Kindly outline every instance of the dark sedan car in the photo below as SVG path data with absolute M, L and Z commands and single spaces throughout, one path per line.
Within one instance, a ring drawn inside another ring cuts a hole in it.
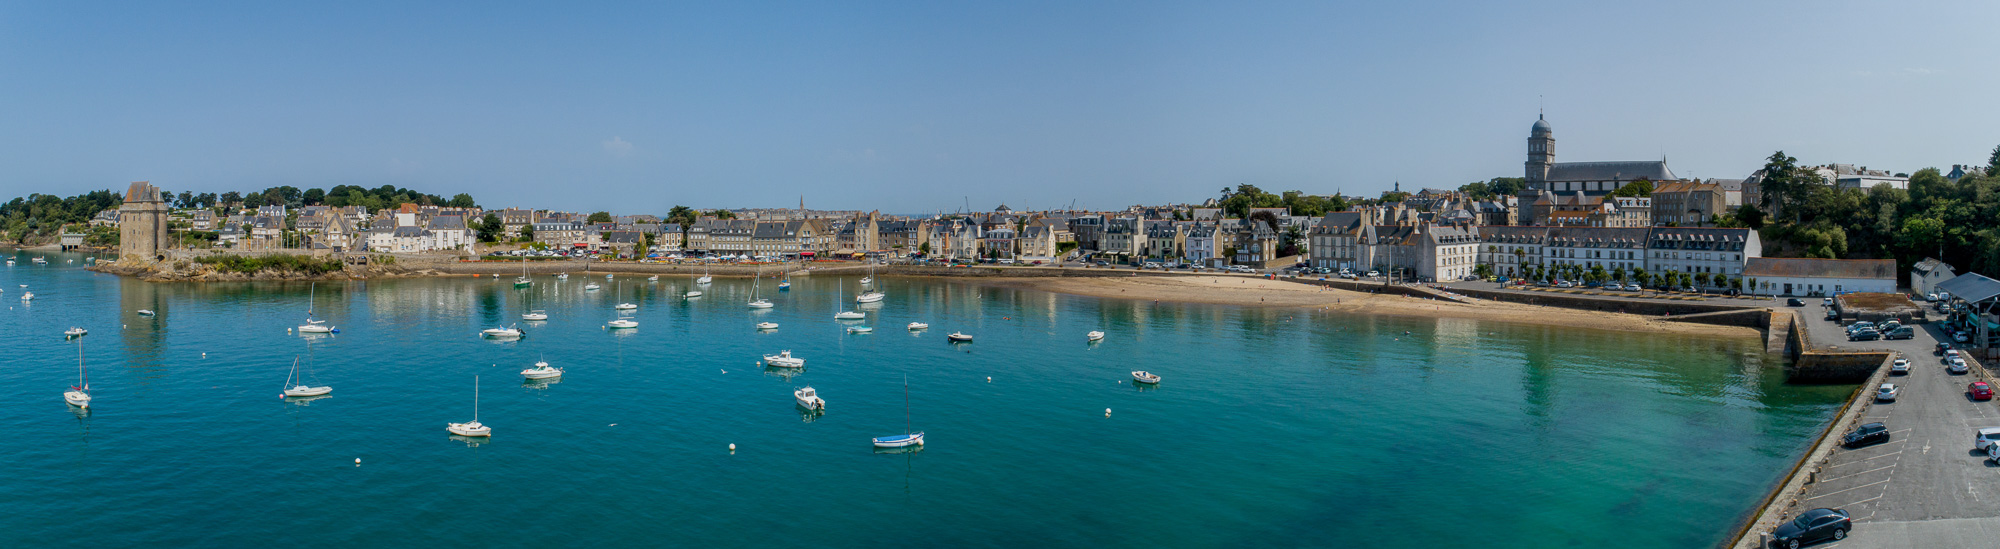
M 1885 443 L 1890 440 L 1889 432 L 1884 424 L 1879 422 L 1861 425 L 1852 432 L 1843 437 L 1843 445 L 1852 448 L 1870 444 Z
M 1806 305 L 1801 299 L 1795 298 L 1791 298 L 1787 300 L 1787 306 L 1794 307 L 1802 307 Z
M 1843 540 L 1852 526 L 1848 512 L 1840 509 L 1819 508 L 1804 512 L 1792 521 L 1780 525 L 1772 534 L 1771 547 L 1790 549 L 1796 549 L 1804 545 L 1824 540 Z

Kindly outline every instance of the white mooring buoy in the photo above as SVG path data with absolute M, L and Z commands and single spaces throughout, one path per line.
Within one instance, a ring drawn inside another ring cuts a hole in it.
M 1110 408 L 1106 408 L 1105 412 L 1105 416 L 1109 418 L 1112 413 L 1112 409 Z
M 737 448 L 735 444 L 731 443 L 728 447 L 731 452 L 735 452 Z
M 361 458 L 356 458 L 354 461 L 356 466 L 360 466 L 362 461 Z

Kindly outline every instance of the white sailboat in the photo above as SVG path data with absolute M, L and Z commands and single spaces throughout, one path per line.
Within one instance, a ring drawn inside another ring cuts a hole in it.
M 587 291 L 596 291 L 600 289 L 599 285 L 593 282 L 594 283 L 589 283 L 583 288 Z
M 851 326 L 846 329 L 847 334 L 864 334 L 873 332 L 873 328 L 866 326 Z
M 609 329 L 627 329 L 636 328 L 638 324 L 633 320 L 620 318 L 609 321 L 606 326 Z
M 815 390 L 809 386 L 794 391 L 796 403 L 799 407 L 808 410 L 825 410 L 825 401 L 817 395 Z
M 906 411 L 906 434 L 900 435 L 872 438 L 872 444 L 878 448 L 895 448 L 913 446 L 920 446 L 924 444 L 924 432 L 912 432 L 910 419 L 907 375 L 905 381 Z
M 656 282 L 660 279 L 658 275 L 653 275 L 646 279 L 650 282 Z
M 876 303 L 882 301 L 887 296 L 876 288 L 869 287 L 874 283 L 873 274 L 873 264 L 871 263 L 869 276 L 863 278 L 861 282 L 865 290 L 856 297 L 856 303 Z
M 622 302 L 614 306 L 614 310 L 634 310 L 638 308 L 636 304 L 629 302 Z M 622 294 L 622 281 L 620 281 L 619 289 L 618 292 Z
M 64 394 L 64 399 L 69 405 L 87 409 L 92 399 L 88 392 L 89 388 L 84 363 L 82 343 L 80 339 L 77 343 L 79 351 L 79 383 Z
M 712 277 L 708 273 L 707 269 L 705 268 L 703 276 L 696 279 L 695 283 L 698 285 L 708 285 L 712 283 Z
M 315 320 L 313 317 L 313 306 L 316 299 L 316 283 L 311 286 L 309 293 L 309 302 L 308 313 L 304 324 L 297 327 L 297 332 L 301 334 L 315 334 L 338 333 L 338 328 L 327 325 L 324 320 Z
M 35 293 L 28 291 L 23 293 L 20 299 L 25 302 L 33 300 Z
M 281 398 L 310 397 L 325 395 L 330 393 L 332 389 L 330 386 L 311 386 L 305 383 L 305 376 L 298 375 L 300 362 L 296 356 L 294 363 L 281 392 Z M 308 365 L 308 374 L 310 374 L 310 365 Z
M 514 288 L 529 288 L 532 284 L 532 280 L 528 275 L 528 258 L 523 255 L 523 272 L 521 276 L 517 278 L 513 285 Z
M 65 338 L 77 338 L 88 334 L 88 330 L 80 327 L 72 327 L 64 331 Z
M 544 321 L 548 320 L 549 316 L 544 310 L 536 309 L 521 315 L 522 320 L 527 321 Z
M 475 403 L 474 417 L 472 421 L 465 423 L 448 423 L 447 431 L 455 435 L 470 437 L 483 437 L 490 436 L 491 429 L 478 421 L 478 403 L 479 397 L 478 376 L 475 376 Z
M 769 309 L 774 306 L 770 301 L 757 297 L 761 286 L 761 268 L 754 279 L 752 300 L 747 304 L 749 308 L 758 309 Z
M 565 272 L 560 273 L 555 277 L 559 280 L 565 280 L 569 279 L 569 275 Z
M 864 313 L 853 311 L 839 311 L 833 316 L 837 320 L 858 320 L 867 318 Z M 839 292 L 844 295 L 844 280 L 840 285 Z

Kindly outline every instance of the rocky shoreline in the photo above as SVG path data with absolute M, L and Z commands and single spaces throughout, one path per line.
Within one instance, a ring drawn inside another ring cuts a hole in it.
M 393 278 L 451 276 L 451 274 L 431 269 L 412 269 L 391 265 L 351 266 L 341 270 L 322 274 L 314 274 L 297 271 L 269 269 L 251 273 L 221 271 L 210 265 L 188 262 L 133 264 L 122 262 L 101 262 L 85 269 L 96 272 L 133 277 L 150 282 L 237 282 L 260 281 L 336 281 Z

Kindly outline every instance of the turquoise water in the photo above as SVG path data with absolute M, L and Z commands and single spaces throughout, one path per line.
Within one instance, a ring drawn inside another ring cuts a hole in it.
M 1754 341 L 1505 324 L 1093 299 L 945 281 L 890 279 L 870 335 L 846 335 L 830 315 L 851 299 L 857 281 L 807 276 L 784 294 L 763 285 L 776 310 L 749 311 L 750 281 L 721 279 L 696 301 L 675 298 L 692 281 L 578 276 L 515 291 L 506 279 L 416 279 L 318 284 L 316 310 L 343 333 L 311 341 L 288 333 L 309 305 L 307 283 L 155 284 L 86 272 L 51 253 L 51 266 L 32 266 L 21 253 L 19 265 L 0 271 L 1 422 L 11 474 L 0 486 L 0 546 L 76 547 L 289 545 L 307 547 L 727 545 L 731 546 L 1152 547 L 1318 546 L 1323 547 L 1693 547 L 1715 545 L 1779 477 L 1851 388 L 1783 386 Z M 83 340 L 96 400 L 88 415 L 69 411 L 59 395 L 74 380 L 76 349 L 60 335 L 71 324 L 92 330 Z M 309 354 L 316 378 L 336 391 L 302 406 L 276 398 L 293 358 Z M 911 420 L 930 445 L 918 453 L 876 454 L 868 438 L 904 432 L 903 378 L 908 377 Z M 443 424 L 470 419 L 474 376 L 482 376 L 481 418 L 495 433 L 484 445 L 449 437 Z M 517 343 L 480 340 L 478 330 L 514 320 L 529 307 L 552 314 Z M 637 300 L 639 328 L 623 335 L 602 330 L 613 303 Z M 789 348 L 809 362 L 793 377 L 757 367 L 758 356 Z M 569 372 L 558 384 L 526 385 L 517 373 L 541 357 Z M 810 383 L 829 403 L 816 420 L 793 408 L 791 388 Z M 1142 367 L 1166 378 L 1155 390 L 1122 382 Z M 942 335 L 958 329 L 978 336 L 971 345 L 947 345 Z M 29 284 L 38 298 L 22 307 L 17 284 Z M 1101 345 L 1083 342 L 1092 328 L 1110 333 Z M 933 329 L 912 336 L 902 326 L 926 320 Z M 782 324 L 774 333 L 751 329 L 760 319 Z

